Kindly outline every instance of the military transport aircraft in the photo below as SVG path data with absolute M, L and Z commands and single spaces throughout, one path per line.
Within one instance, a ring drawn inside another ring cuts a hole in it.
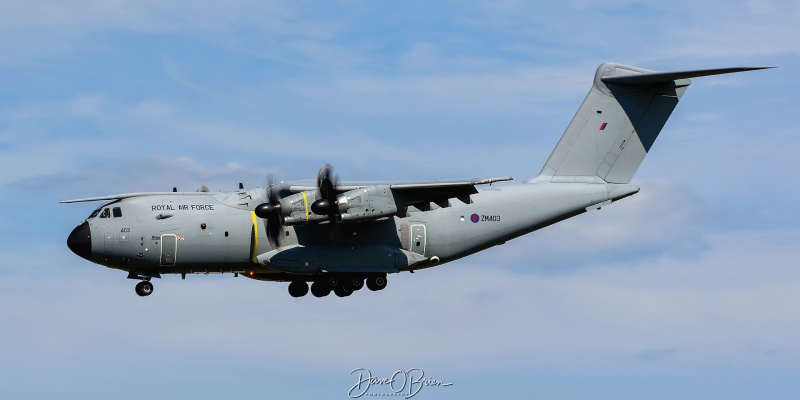
M 689 84 L 690 78 L 760 69 L 766 67 L 748 67 L 665 72 L 658 72 L 606 62 L 597 69 L 591 89 L 538 176 L 516 185 L 496 185 L 485 191 L 477 187 L 506 180 L 510 177 L 433 182 L 370 184 L 340 184 L 329 164 L 319 170 L 315 183 L 270 183 L 265 187 L 221 193 L 173 192 L 132 193 L 70 200 L 61 203 L 111 201 L 98 208 L 69 234 L 67 245 L 77 255 L 98 264 L 128 272 L 128 278 L 139 280 L 135 293 L 146 297 L 154 291 L 151 279 L 166 274 L 233 273 L 260 280 L 288 282 L 289 295 L 300 298 L 310 292 L 320 298 L 333 292 L 342 298 L 365 286 L 374 291 L 386 288 L 387 274 L 426 268 L 453 261 L 637 193 L 640 188 L 629 183 Z

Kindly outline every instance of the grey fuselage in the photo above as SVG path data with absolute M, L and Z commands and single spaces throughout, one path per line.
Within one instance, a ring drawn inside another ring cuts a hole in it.
M 334 288 L 337 295 L 346 296 L 365 285 L 373 291 L 386 287 L 386 274 L 425 268 L 457 259 L 639 192 L 630 182 L 693 78 L 761 69 L 764 67 L 742 67 L 661 72 L 606 62 L 598 67 L 588 94 L 538 175 L 521 185 L 491 185 L 510 178 L 493 178 L 480 180 L 352 186 L 335 186 L 329 164 L 319 171 L 316 186 L 282 184 L 225 193 L 138 193 L 63 201 L 69 203 L 111 199 L 71 233 L 66 243 L 77 255 L 109 267 L 129 271 L 129 278 L 142 279 L 136 290 L 141 297 L 151 294 L 153 287 L 148 280 L 164 273 L 241 273 L 258 280 L 292 281 L 288 290 L 293 297 L 304 296 L 309 290 L 306 281 L 312 281 L 311 293 L 323 298 Z
M 438 207 L 422 212 L 410 206 L 403 217 L 396 216 L 368 222 L 336 223 L 319 223 L 284 227 L 280 248 L 276 249 L 267 241 L 266 223 L 251 211 L 254 205 L 266 201 L 263 189 L 222 193 L 179 193 L 155 194 L 124 198 L 100 207 L 86 222 L 90 231 L 91 247 L 88 260 L 145 277 L 168 273 L 211 273 L 234 272 L 259 279 L 288 281 L 300 278 L 310 280 L 323 273 L 391 273 L 428 267 L 466 256 L 637 192 L 639 187 L 631 185 L 584 183 L 524 183 L 526 184 L 489 186 L 470 196 L 470 204 L 452 198 L 446 207 Z

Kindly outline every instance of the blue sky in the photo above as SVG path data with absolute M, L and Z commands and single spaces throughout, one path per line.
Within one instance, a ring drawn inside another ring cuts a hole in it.
M 800 387 L 800 310 L 798 150 L 796 90 L 800 85 L 800 5 L 789 1 L 617 2 L 565 1 L 546 5 L 522 1 L 455 2 L 279 1 L 75 1 L 0 2 L 0 257 L 0 398 L 26 399 L 237 398 L 344 398 L 356 379 L 349 371 L 363 367 L 384 378 L 399 369 L 423 368 L 429 377 L 454 383 L 450 388 L 424 388 L 414 399 L 535 398 L 557 399 L 796 398 Z M 138 298 L 125 274 L 86 262 L 66 249 L 66 236 L 96 205 L 59 205 L 58 200 L 136 191 L 192 190 L 205 185 L 216 191 L 263 185 L 269 172 L 283 179 L 311 179 L 326 161 L 346 180 L 429 179 L 512 176 L 519 182 L 536 175 L 589 89 L 596 66 L 607 60 L 658 70 L 764 65 L 779 69 L 695 79 L 634 179 L 643 190 L 634 197 L 456 262 L 414 274 L 392 276 L 384 293 L 360 292 L 348 298 L 289 298 L 285 286 L 225 276 L 164 277 L 151 298 Z

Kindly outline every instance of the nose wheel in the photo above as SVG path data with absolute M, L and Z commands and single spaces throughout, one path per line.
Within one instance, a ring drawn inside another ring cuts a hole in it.
M 135 286 L 135 290 L 138 295 L 143 297 L 152 294 L 154 287 L 152 283 L 148 281 L 141 281 Z

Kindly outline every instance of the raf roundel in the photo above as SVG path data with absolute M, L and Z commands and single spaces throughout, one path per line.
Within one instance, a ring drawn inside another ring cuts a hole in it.
M 477 223 L 481 220 L 480 219 L 479 215 L 475 214 L 472 214 L 470 218 L 473 223 Z

